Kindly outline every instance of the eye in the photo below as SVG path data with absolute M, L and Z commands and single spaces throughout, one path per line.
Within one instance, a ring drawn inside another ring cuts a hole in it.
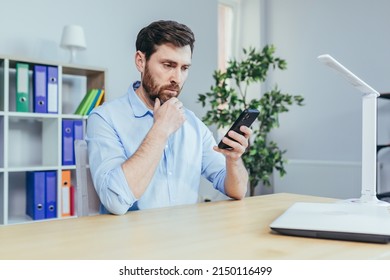
M 166 68 L 172 68 L 175 66 L 171 63 L 163 63 L 163 66 Z

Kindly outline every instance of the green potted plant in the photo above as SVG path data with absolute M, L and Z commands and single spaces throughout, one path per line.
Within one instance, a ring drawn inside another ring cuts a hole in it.
M 275 49 L 274 45 L 266 45 L 261 51 L 257 51 L 255 48 L 243 49 L 244 57 L 240 62 L 234 59 L 229 61 L 226 71 L 223 72 L 219 70 L 214 71 L 213 77 L 215 82 L 207 93 L 198 95 L 198 101 L 204 106 L 212 106 L 206 113 L 202 120 L 208 125 L 215 125 L 219 128 L 229 127 L 245 108 L 259 109 L 260 113 L 256 121 L 252 126 L 253 134 L 249 142 L 248 148 L 242 157 L 244 164 L 249 172 L 249 179 L 250 195 L 253 196 L 257 185 L 261 182 L 266 186 L 271 186 L 271 174 L 276 170 L 282 177 L 286 172 L 284 166 L 286 160 L 282 157 L 286 151 L 279 148 L 276 142 L 268 140 L 268 136 L 271 130 L 279 126 L 279 114 L 290 111 L 288 107 L 294 104 L 302 106 L 304 99 L 301 95 L 293 95 L 281 92 L 276 86 L 270 91 L 263 94 L 258 98 L 250 99 L 247 90 L 250 85 L 264 82 L 271 67 L 275 69 L 285 70 L 287 65 L 286 61 L 278 57 L 274 57 Z

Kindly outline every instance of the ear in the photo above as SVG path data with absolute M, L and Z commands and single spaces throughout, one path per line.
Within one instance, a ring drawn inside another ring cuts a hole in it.
M 135 64 L 137 68 L 140 73 L 143 73 L 144 71 L 146 60 L 144 53 L 140 52 L 142 51 L 137 51 L 135 54 Z

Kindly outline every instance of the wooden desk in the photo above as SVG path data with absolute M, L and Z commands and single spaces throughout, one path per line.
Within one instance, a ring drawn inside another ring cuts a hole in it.
M 114 260 L 125 259 L 269 259 L 390 259 L 390 245 L 326 240 L 284 236 L 270 232 L 269 224 L 289 207 L 292 203 L 297 201 L 320 202 L 332 201 L 331 199 L 289 194 L 275 194 L 247 198 L 240 201 L 224 201 L 140 211 L 130 212 L 123 216 L 105 215 L 38 222 L 0 227 L 0 259 L 110 259 Z

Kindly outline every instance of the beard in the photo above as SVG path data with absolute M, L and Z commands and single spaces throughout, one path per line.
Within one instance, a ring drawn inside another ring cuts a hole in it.
M 147 64 L 146 63 L 145 69 L 144 76 L 142 80 L 142 85 L 148 98 L 152 101 L 154 102 L 157 97 L 158 97 L 162 104 L 167 101 L 171 98 L 174 97 L 178 97 L 181 91 L 181 90 L 180 86 L 176 83 L 175 82 L 171 82 L 171 84 L 167 85 L 158 85 L 155 80 L 152 76 L 150 72 Z M 171 92 L 174 91 L 175 93 Z

